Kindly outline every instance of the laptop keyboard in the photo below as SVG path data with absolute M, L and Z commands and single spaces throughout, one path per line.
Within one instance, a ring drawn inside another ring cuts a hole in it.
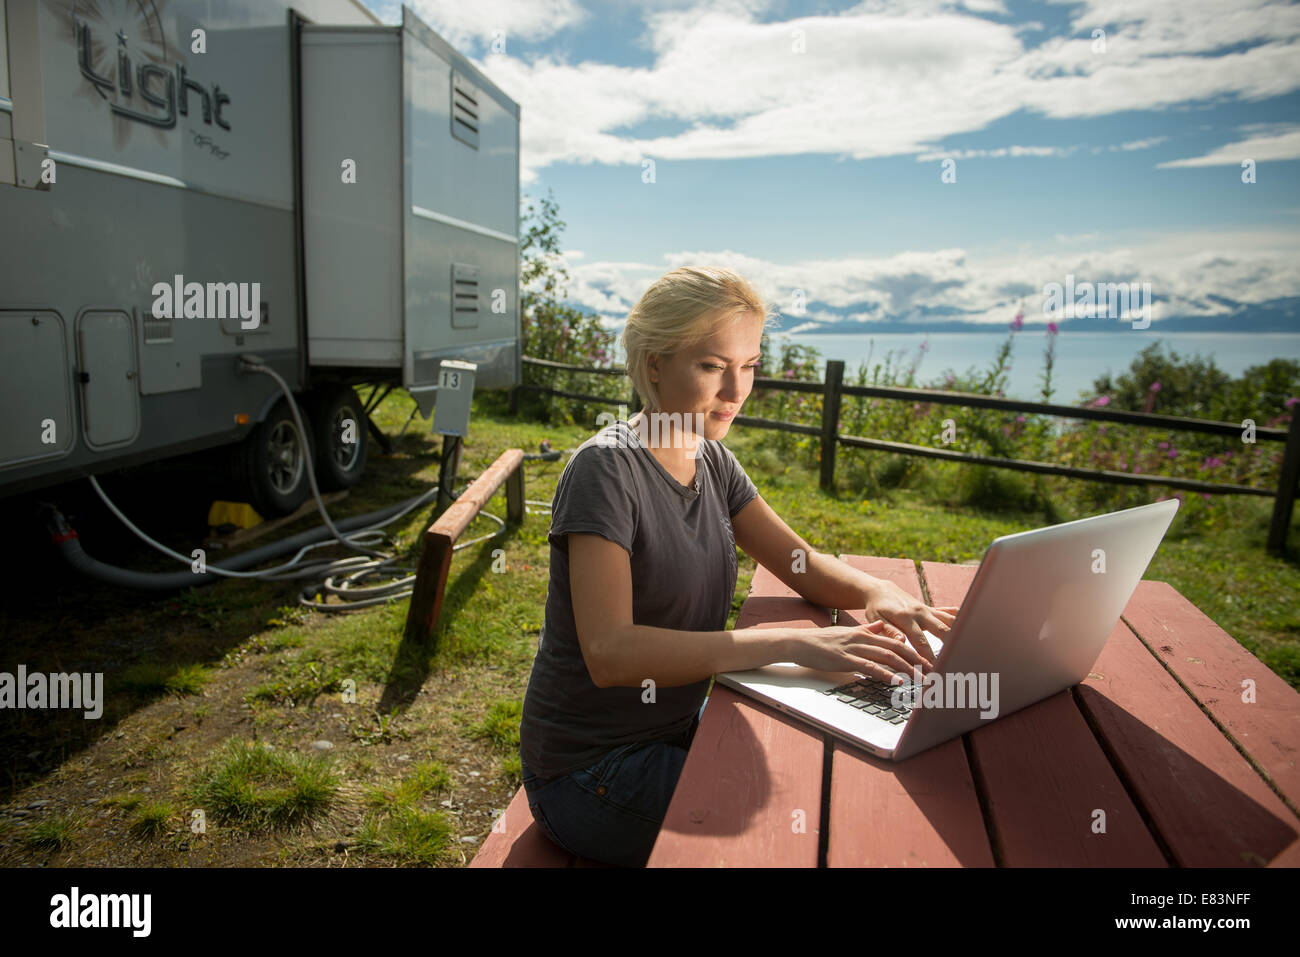
M 892 692 L 898 687 L 877 679 L 860 679 L 837 687 L 825 690 L 823 694 L 834 697 L 849 706 L 893 724 L 903 723 L 910 715 L 912 707 L 901 703 L 896 708 L 891 701 Z

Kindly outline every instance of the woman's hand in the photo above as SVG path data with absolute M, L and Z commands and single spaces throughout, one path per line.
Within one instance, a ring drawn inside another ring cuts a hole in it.
M 805 667 L 826 671 L 856 672 L 888 682 L 898 671 L 911 678 L 918 667 L 923 675 L 931 670 L 930 664 L 904 640 L 888 633 L 892 626 L 882 621 L 874 621 L 866 625 L 836 626 L 800 630 L 791 660 Z
M 885 633 L 910 642 L 932 666 L 935 660 L 935 653 L 922 633 L 924 629 L 945 641 L 959 607 L 954 606 L 936 607 L 928 606 L 891 582 L 880 580 L 878 585 L 866 594 L 866 617 L 868 621 L 882 620 L 890 626 Z

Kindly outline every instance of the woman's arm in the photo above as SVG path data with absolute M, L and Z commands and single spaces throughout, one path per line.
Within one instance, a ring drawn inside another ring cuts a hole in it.
M 827 670 L 860 671 L 884 678 L 896 670 L 908 675 L 922 660 L 906 643 L 868 626 L 820 628 L 755 628 L 702 632 L 633 624 L 632 579 L 629 554 L 620 546 L 598 535 L 568 534 L 570 586 L 579 644 L 592 681 L 599 687 L 642 686 L 646 678 L 663 688 L 695 683 L 719 672 L 745 670 L 784 660 Z
M 932 608 L 892 583 L 864 573 L 828 554 L 817 552 L 782 520 L 759 495 L 732 517 L 737 545 L 808 601 L 824 607 L 848 610 L 866 608 L 867 618 L 887 621 L 896 637 L 905 637 L 932 663 L 935 657 L 921 631 L 928 630 L 941 639 L 945 637 L 958 609 L 954 607 Z

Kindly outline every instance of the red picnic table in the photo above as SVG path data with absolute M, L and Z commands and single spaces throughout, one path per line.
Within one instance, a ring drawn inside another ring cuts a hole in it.
M 1085 682 L 899 763 L 883 760 L 738 692 L 715 684 L 647 866 L 695 866 L 865 867 L 972 866 L 1300 866 L 1300 695 L 1165 582 L 1141 581 Z M 558 849 L 535 827 L 521 787 L 471 866 L 592 866 Z M 960 605 L 977 567 L 922 562 L 923 584 L 911 560 L 841 555 L 843 561 L 939 606 Z M 825 627 L 830 612 L 803 599 L 760 565 L 735 627 Z M 861 622 L 864 610 L 841 609 Z
M 714 685 L 648 866 L 914 867 L 919 866 L 1295 866 L 1300 864 L 1300 695 L 1166 583 L 1142 581 L 1085 682 L 902 762 L 884 761 L 745 695 Z M 760 565 L 735 627 L 829 626 L 829 612 L 805 601 Z M 959 605 L 976 574 L 976 567 L 923 562 L 924 587 L 933 605 Z M 852 566 L 924 596 L 913 561 L 841 555 Z

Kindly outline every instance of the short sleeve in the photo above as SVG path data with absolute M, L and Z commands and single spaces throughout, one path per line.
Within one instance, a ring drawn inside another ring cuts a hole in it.
M 574 533 L 599 535 L 619 545 L 632 555 L 637 521 L 636 504 L 630 488 L 630 475 L 620 449 L 592 444 L 574 453 L 561 476 L 552 505 L 552 519 L 548 539 L 554 545 L 567 552 L 566 534 Z
M 733 517 L 758 495 L 758 490 L 731 451 L 719 441 L 716 446 L 721 450 L 721 458 L 724 488 L 726 489 L 729 516 Z

